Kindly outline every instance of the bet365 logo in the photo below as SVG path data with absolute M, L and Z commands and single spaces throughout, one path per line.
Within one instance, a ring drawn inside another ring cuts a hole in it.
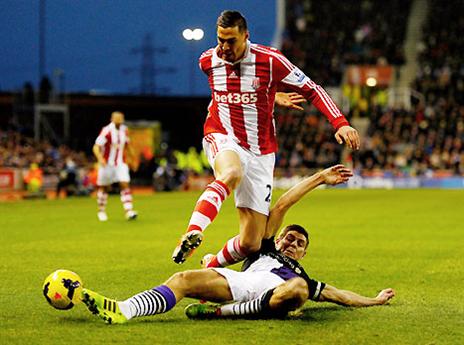
M 247 104 L 256 103 L 257 101 L 257 94 L 255 93 L 234 93 L 220 94 L 216 92 L 214 92 L 214 97 L 215 101 L 219 103 L 240 104 Z

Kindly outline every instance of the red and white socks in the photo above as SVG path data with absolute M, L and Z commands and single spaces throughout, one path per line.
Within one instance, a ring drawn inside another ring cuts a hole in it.
M 99 220 L 103 222 L 108 220 L 108 218 L 105 209 L 106 211 L 106 207 L 108 196 L 108 192 L 107 194 L 105 190 L 99 189 L 97 192 L 97 201 L 98 209 L 97 216 Z
M 240 236 L 238 235 L 227 241 L 223 248 L 214 256 L 208 262 L 205 267 L 207 268 L 214 267 L 225 267 L 239 262 L 245 259 L 246 255 L 247 255 L 245 251 L 241 248 L 240 243 Z
M 126 219 L 136 219 L 137 213 L 133 209 L 133 201 L 131 191 L 129 188 L 121 190 L 120 197 L 124 209 L 126 214 Z M 97 192 L 97 197 L 98 211 L 97 216 L 100 221 L 106 221 L 108 218 L 106 214 L 106 207 L 108 199 L 108 194 L 105 190 L 99 189 Z
M 133 210 L 133 200 L 131 192 L 132 191 L 128 188 L 127 188 L 120 191 L 120 198 L 123 205 L 123 207 L 126 213 L 127 213 Z
M 221 207 L 222 203 L 228 196 L 230 194 L 229 189 L 226 184 L 218 180 L 216 180 L 209 184 L 197 202 L 190 220 L 187 232 L 194 230 L 204 231 L 209 224 L 215 219 Z
M 97 193 L 97 198 L 98 212 L 105 212 L 106 208 L 107 201 L 108 197 L 108 193 L 102 190 L 98 190 Z

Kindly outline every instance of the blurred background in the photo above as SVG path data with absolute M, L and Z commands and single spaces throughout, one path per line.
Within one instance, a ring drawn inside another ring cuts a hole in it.
M 215 20 L 223 9 L 239 9 L 247 18 L 252 42 L 277 47 L 312 79 L 326 89 L 363 138 L 360 152 L 352 152 L 337 144 L 330 123 L 308 103 L 304 112 L 276 108 L 276 122 L 279 145 L 276 167 L 276 186 L 285 188 L 300 178 L 324 167 L 341 162 L 353 168 L 357 174 L 347 186 L 354 188 L 464 188 L 464 182 L 464 15 L 464 2 L 456 0 L 355 0 L 344 2 L 328 0 L 193 1 L 104 0 L 100 1 L 34 0 L 5 0 L 0 3 L 0 39 L 2 43 L 0 58 L 0 199 L 91 194 L 95 186 L 96 170 L 91 148 L 101 128 L 109 122 L 111 111 L 124 111 L 138 158 L 138 170 L 132 173 L 133 184 L 148 190 L 181 190 L 202 188 L 210 179 L 211 172 L 201 151 L 202 129 L 210 94 L 206 78 L 198 68 L 197 59 L 202 52 L 216 44 Z

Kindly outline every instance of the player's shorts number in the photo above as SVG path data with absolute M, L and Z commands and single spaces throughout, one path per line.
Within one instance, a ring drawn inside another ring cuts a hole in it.
M 271 198 L 271 196 L 272 186 L 268 184 L 269 185 L 266 185 L 267 190 L 268 188 L 268 194 L 265 199 L 266 202 L 270 202 Z

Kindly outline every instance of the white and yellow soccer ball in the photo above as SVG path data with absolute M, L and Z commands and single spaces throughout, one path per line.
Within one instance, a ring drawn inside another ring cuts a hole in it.
M 74 305 L 81 302 L 81 294 L 83 286 L 81 278 L 74 272 L 67 270 L 60 269 L 50 274 L 45 280 L 43 286 L 43 294 L 50 305 L 56 309 L 65 310 L 71 309 Z

